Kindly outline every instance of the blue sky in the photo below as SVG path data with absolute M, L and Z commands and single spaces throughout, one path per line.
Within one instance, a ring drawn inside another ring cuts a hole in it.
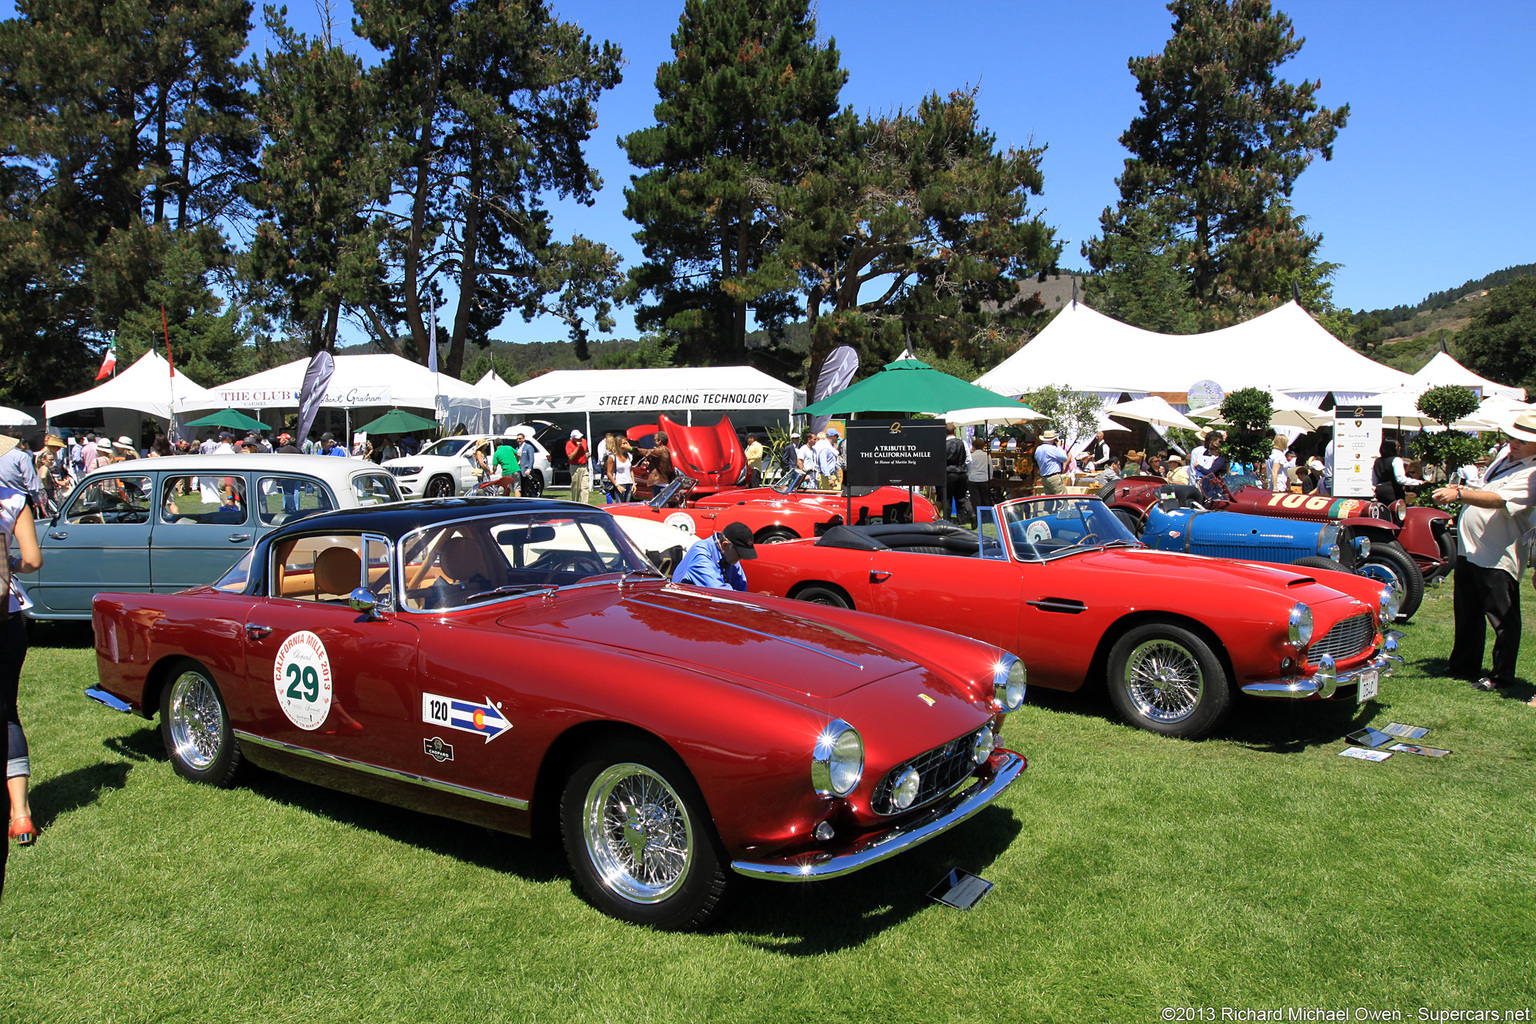
M 1320 102 L 1332 108 L 1348 102 L 1352 112 L 1330 162 L 1316 161 L 1298 181 L 1292 203 L 1325 238 L 1321 257 L 1342 265 L 1334 280 L 1335 303 L 1359 310 L 1416 302 L 1428 294 L 1507 266 L 1536 261 L 1536 159 L 1536 1 L 1467 0 L 1457 4 L 1399 0 L 1276 0 L 1307 43 L 1280 72 L 1286 80 L 1321 79 Z M 1079 246 L 1097 231 L 1099 214 L 1119 196 L 1114 183 L 1126 154 L 1117 140 L 1139 108 L 1127 58 L 1159 52 L 1169 36 L 1172 17 L 1157 0 L 971 0 L 962 4 L 929 0 L 820 0 L 817 6 L 819 31 L 835 41 L 850 77 L 841 99 L 860 113 L 913 105 L 927 93 L 980 85 L 980 115 L 1002 146 L 1044 144 L 1044 192 L 1031 203 L 1064 241 L 1063 267 L 1084 267 Z M 600 38 L 621 44 L 627 63 L 624 83 L 601 99 L 588 157 L 606 181 L 594 208 L 557 207 L 556 236 L 579 232 L 617 248 L 630 264 L 639 258 L 621 193 L 633 171 L 615 140 L 652 120 L 655 67 L 668 58 L 680 0 L 552 0 L 555 11 Z M 560 324 L 524 324 L 516 316 L 495 333 L 501 341 L 564 337 Z M 371 62 L 375 51 L 349 37 L 350 4 L 337 0 L 338 39 Z M 289 4 L 292 21 L 311 32 L 317 20 L 311 0 Z M 265 46 L 259 15 L 252 45 Z M 619 335 L 633 328 L 622 310 Z

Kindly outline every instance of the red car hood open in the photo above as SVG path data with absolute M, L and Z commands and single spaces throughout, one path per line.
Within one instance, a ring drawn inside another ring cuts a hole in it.
M 727 415 L 713 426 L 685 426 L 662 414 L 659 418 L 660 429 L 666 433 L 675 471 L 696 480 L 696 490 L 701 491 L 733 487 L 740 478 L 746 464 L 745 454 Z
M 865 636 L 818 621 L 803 605 L 767 608 L 759 597 L 746 602 L 734 593 L 669 585 L 660 587 L 634 587 L 621 594 L 614 588 L 580 596 L 560 595 L 557 609 L 534 600 L 521 602 L 498 620 L 501 624 L 554 639 L 613 648 L 643 660 L 669 663 L 719 677 L 723 666 L 733 666 L 735 681 L 774 693 L 823 698 L 835 697 L 913 666 L 912 661 Z M 644 671 L 638 671 L 633 684 L 644 686 Z

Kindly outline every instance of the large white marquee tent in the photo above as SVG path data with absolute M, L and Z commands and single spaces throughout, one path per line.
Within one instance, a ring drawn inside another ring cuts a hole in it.
M 138 438 L 143 417 L 152 417 L 169 422 L 174 418 L 184 421 L 188 413 L 224 407 L 216 396 L 179 371 L 172 373 L 170 365 L 156 350 L 151 349 L 133 363 L 99 386 L 78 394 L 44 402 L 45 418 L 50 421 L 78 411 L 101 409 L 105 432 L 115 435 L 120 434 Z
M 1334 338 L 1294 301 L 1246 322 L 1202 335 L 1166 335 L 1130 326 L 1095 311 L 1080 302 L 1068 304 L 1038 336 L 975 382 L 1010 398 L 1050 385 L 1117 398 L 1121 393 L 1183 395 L 1199 381 L 1212 380 L 1226 392 L 1253 386 L 1286 393 L 1315 405 L 1331 392 L 1337 401 L 1354 401 L 1405 384 L 1409 375 L 1373 361 Z
M 1525 388 L 1501 384 L 1479 375 L 1461 364 L 1447 353 L 1443 351 L 1438 353 L 1412 377 L 1413 387 L 1421 391 L 1433 386 L 1460 385 L 1473 389 L 1482 397 L 1501 395 L 1523 402 L 1526 398 Z
M 448 424 L 462 423 L 474 431 L 488 429 L 488 398 L 475 387 L 445 373 L 436 373 L 413 361 L 391 354 L 336 355 L 335 370 L 321 405 L 342 409 L 400 407 L 434 410 L 439 420 Z M 296 408 L 309 361 L 306 357 L 211 389 L 219 408 L 251 409 Z

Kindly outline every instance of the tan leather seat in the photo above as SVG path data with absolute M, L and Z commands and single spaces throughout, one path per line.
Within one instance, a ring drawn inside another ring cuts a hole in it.
M 443 540 L 438 556 L 438 564 L 443 573 L 454 582 L 463 582 L 482 572 L 482 560 L 480 550 L 473 538 L 466 536 L 457 536 Z
M 316 598 L 321 600 L 321 595 L 330 595 L 342 599 L 348 598 L 353 590 L 361 585 L 361 559 L 356 551 L 348 547 L 334 546 L 321 551 L 316 557 L 313 568 Z

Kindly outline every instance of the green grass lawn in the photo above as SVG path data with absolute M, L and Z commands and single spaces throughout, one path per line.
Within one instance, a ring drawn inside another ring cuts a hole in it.
M 664 934 L 616 923 L 577 897 L 559 849 L 386 807 L 255 771 L 229 792 L 189 785 L 172 774 L 153 724 L 109 712 L 80 694 L 96 678 L 87 629 L 37 627 L 20 698 L 33 749 L 37 846 L 13 850 L 0 919 L 0 1022 L 54 1022 L 830 1021 L 1162 1021 L 1164 1006 L 1210 1011 L 1299 1007 L 1374 1011 L 1521 1010 L 1535 1005 L 1536 893 L 1536 715 L 1528 683 L 1504 698 L 1438 676 L 1450 644 L 1450 586 L 1433 587 L 1404 644 L 1408 663 L 1367 708 L 1244 703 L 1221 736 L 1198 744 L 1159 738 L 1114 723 L 1103 698 L 1035 692 L 1003 733 L 1031 767 L 996 807 L 915 852 L 846 879 L 803 886 L 741 881 L 726 917 L 706 934 Z M 1439 761 L 1400 753 L 1379 765 L 1337 757 L 1345 730 L 1395 720 L 1432 729 L 1422 742 L 1454 751 Z M 969 913 L 932 904 L 924 894 L 954 865 L 977 871 L 997 887 Z M 1528 614 L 1522 677 L 1536 680 L 1536 616 Z

